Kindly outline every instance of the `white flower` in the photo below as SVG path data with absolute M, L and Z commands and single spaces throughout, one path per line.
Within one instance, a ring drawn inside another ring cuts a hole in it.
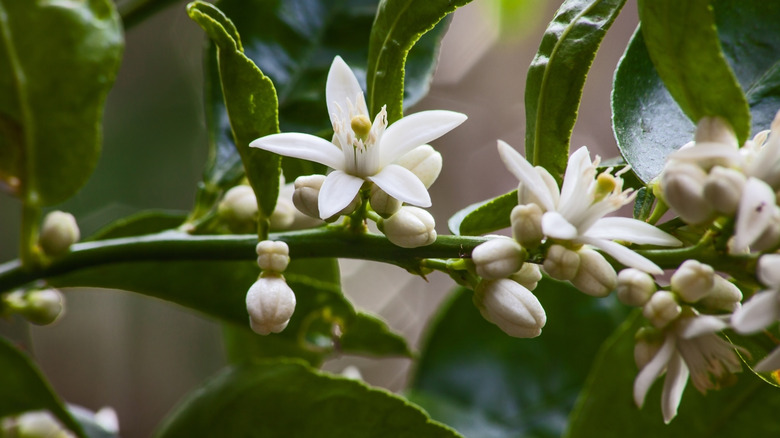
M 559 190 L 552 177 L 544 168 L 532 166 L 526 159 L 504 142 L 498 140 L 499 154 L 509 170 L 520 180 L 519 195 L 522 203 L 529 200 L 540 206 L 544 213 L 542 217 L 542 231 L 546 237 L 578 244 L 588 244 L 605 252 L 623 264 L 653 274 L 659 274 L 663 272 L 655 263 L 612 240 L 620 240 L 634 243 L 667 246 L 678 246 L 682 243 L 672 236 L 647 223 L 634 219 L 619 217 L 603 217 L 633 200 L 635 194 L 630 190 L 622 191 L 622 179 L 612 175 L 608 171 L 597 175 L 596 170 L 599 160 L 592 162 L 587 148 L 583 146 L 572 154 L 568 162 L 562 186 Z
M 727 326 L 720 318 L 708 315 L 694 315 L 680 318 L 666 331 L 663 344 L 650 361 L 641 370 L 634 381 L 634 399 L 637 406 L 642 407 L 647 393 L 655 380 L 666 371 L 661 403 L 664 420 L 668 424 L 676 415 L 684 389 L 690 376 L 695 387 L 703 393 L 710 389 L 717 388 L 720 380 L 728 374 L 737 372 L 741 370 L 740 362 L 733 346 L 715 334 Z
M 334 169 L 327 177 L 320 191 L 318 203 L 320 218 L 329 218 L 347 206 L 356 197 L 365 180 L 374 183 L 389 195 L 403 202 L 418 206 L 427 207 L 431 205 L 430 197 L 424 184 L 416 174 L 395 162 L 406 153 L 443 135 L 467 120 L 465 115 L 449 111 L 425 111 L 407 116 L 387 128 L 387 116 L 384 107 L 371 123 L 363 94 L 356 77 L 344 61 L 338 55 L 331 65 L 326 84 L 326 100 L 334 131 L 332 143 L 312 135 L 297 133 L 286 133 L 270 135 L 253 141 L 249 145 L 286 156 L 318 162 Z

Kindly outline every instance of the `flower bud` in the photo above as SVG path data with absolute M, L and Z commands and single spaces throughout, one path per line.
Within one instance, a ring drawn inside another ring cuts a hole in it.
M 581 291 L 589 295 L 596 297 L 606 297 L 617 285 L 617 276 L 614 269 L 604 257 L 599 252 L 583 246 L 577 253 L 580 259 L 578 269 L 576 275 L 571 279 L 571 283 Z
M 258 265 L 264 272 L 278 274 L 284 272 L 290 261 L 288 245 L 282 241 L 276 241 L 266 240 L 259 242 L 256 246 L 256 252 L 258 256 L 257 261 Z
M 77 242 L 80 238 L 80 231 L 76 221 L 72 214 L 60 211 L 53 211 L 46 215 L 41 228 L 38 242 L 45 254 L 51 257 L 55 257 L 65 254 L 69 249 L 71 245 Z
M 543 213 L 540 207 L 536 204 L 526 204 L 514 207 L 510 215 L 513 237 L 524 247 L 531 248 L 535 248 L 539 246 L 544 236 L 542 229 L 542 219 Z
M 718 143 L 731 146 L 736 150 L 739 146 L 736 136 L 730 124 L 725 120 L 719 117 L 713 117 L 707 116 L 700 119 L 697 124 L 693 140 L 697 143 Z
M 543 265 L 545 272 L 552 278 L 560 280 L 570 280 L 574 278 L 578 272 L 580 261 L 579 255 L 573 251 L 560 245 L 554 244 L 548 250 Z
M 742 189 L 746 181 L 746 176 L 737 170 L 719 166 L 715 166 L 711 170 L 706 179 L 703 190 L 704 197 L 716 211 L 724 214 L 733 215 L 737 210 L 742 194 Z
M 479 245 L 472 251 L 472 259 L 476 266 L 476 274 L 485 279 L 499 279 L 508 277 L 520 269 L 524 261 L 526 254 L 523 249 L 515 240 L 503 237 L 490 240 Z
M 760 257 L 757 264 L 757 276 L 763 285 L 776 289 L 780 288 L 780 254 L 765 254 Z
M 698 303 L 712 310 L 721 310 L 729 312 L 734 312 L 740 306 L 743 296 L 739 288 L 729 281 L 718 275 L 714 275 L 714 285 L 710 293 L 700 300 Z
M 498 280 L 484 280 L 479 283 L 475 291 L 473 298 L 474 303 L 484 318 L 497 326 L 510 336 L 521 338 L 532 338 L 540 335 L 542 327 L 546 324 L 546 313 L 534 294 L 520 284 L 508 279 L 500 279 Z
M 295 217 L 298 212 L 291 200 L 279 198 L 271 215 L 269 218 L 270 226 L 271 230 L 289 230 L 295 221 Z
M 246 304 L 252 330 L 261 335 L 266 335 L 272 332 L 279 333 L 287 326 L 295 308 L 296 299 L 292 290 L 281 276 L 260 277 L 250 288 L 246 297 Z
M 646 273 L 637 269 L 631 268 L 621 270 L 617 277 L 617 298 L 625 305 L 639 307 L 644 306 L 656 290 L 656 285 L 653 277 Z
M 535 289 L 538 283 L 542 278 L 541 270 L 538 264 L 526 262 L 522 266 L 520 270 L 510 276 L 509 278 L 517 282 L 531 291 Z
M 37 325 L 47 325 L 56 321 L 64 312 L 64 300 L 60 291 L 56 289 L 42 289 L 44 290 L 15 291 L 2 296 L 2 302 L 0 308 L 4 306 L 8 308 L 12 313 L 16 313 L 22 316 L 30 322 Z
M 414 248 L 432 244 L 436 240 L 435 221 L 431 214 L 425 210 L 417 207 L 405 206 L 390 217 L 382 222 L 382 231 L 391 242 L 398 246 L 405 248 Z
M 237 185 L 228 190 L 224 196 L 218 207 L 218 213 L 222 219 L 224 219 L 231 231 L 240 233 L 251 232 L 256 226 L 258 209 L 257 202 L 253 189 L 247 185 Z
M 671 277 L 671 290 L 675 292 L 686 302 L 693 303 L 698 301 L 707 295 L 713 288 L 715 275 L 714 270 L 709 266 L 692 259 L 684 262 Z
M 319 194 L 321 187 L 325 180 L 325 175 L 313 174 L 315 175 L 302 176 L 298 177 L 294 183 L 295 190 L 292 198 L 294 206 L 302 213 L 313 218 L 320 219 L 318 203 Z
M 416 175 L 428 189 L 433 184 L 438 177 L 442 168 L 442 157 L 440 153 L 435 150 L 429 145 L 422 145 L 413 149 L 397 159 L 395 163 L 409 170 Z
M 31 411 L 20 415 L 13 419 L 8 419 L 0 422 L 0 435 L 4 436 L 24 438 L 72 438 L 76 436 L 69 431 L 48 411 L 40 410 L 42 411 Z
M 374 183 L 371 187 L 369 202 L 373 210 L 384 218 L 386 218 L 397 212 L 401 208 L 402 202 L 389 195 L 377 186 Z
M 681 306 L 677 303 L 677 299 L 674 293 L 666 291 L 658 291 L 652 295 L 649 301 L 643 307 L 643 316 L 650 321 L 653 326 L 660 329 L 664 327 L 677 318 L 682 312 Z
M 703 191 L 707 175 L 699 166 L 688 163 L 669 162 L 664 170 L 661 179 L 664 201 L 688 224 L 702 224 L 711 218 L 714 212 L 712 207 L 704 197 Z

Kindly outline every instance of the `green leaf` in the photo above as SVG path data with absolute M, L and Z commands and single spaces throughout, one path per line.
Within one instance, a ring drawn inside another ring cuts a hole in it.
M 616 71 L 612 98 L 613 128 L 622 155 L 641 179 L 647 183 L 661 173 L 667 155 L 692 139 L 695 128 L 666 89 L 652 63 L 643 39 L 643 31 L 636 31 Z M 780 3 L 755 0 L 736 2 L 722 0 L 713 0 L 713 5 L 718 33 L 723 52 L 747 97 L 753 122 L 752 134 L 768 128 L 780 105 L 780 29 L 775 25 L 780 19 Z M 694 99 L 716 99 L 720 93 L 696 87 L 689 91 L 699 90 Z
M 453 234 L 460 235 L 479 235 L 502 229 L 511 226 L 510 219 L 511 210 L 518 204 L 517 190 L 513 191 L 492 199 L 473 204 L 459 211 L 449 219 L 448 224 L 450 230 Z
M 136 236 L 155 233 L 175 228 L 182 224 L 186 217 L 185 213 L 177 211 L 157 210 L 147 210 L 117 220 L 99 230 L 85 241 L 109 239 Z
M 691 121 L 696 122 L 707 116 L 719 116 L 731 123 L 741 145 L 750 133 L 750 111 L 746 97 L 722 52 L 710 0 L 690 0 L 683 2 L 676 0 L 639 0 L 638 6 L 645 44 L 656 71 L 675 100 Z
M 19 196 L 29 205 L 50 205 L 64 201 L 77 192 L 90 176 L 97 162 L 101 145 L 103 104 L 116 75 L 121 57 L 123 42 L 120 20 L 111 1 L 99 0 L 72 2 L 1 0 L 0 5 L 0 184 Z
M 585 80 L 595 55 L 604 36 L 624 4 L 626 0 L 567 0 L 561 6 L 545 32 L 538 51 L 529 68 L 526 80 L 525 102 L 526 110 L 526 135 L 525 146 L 526 156 L 531 163 L 546 168 L 560 184 L 567 164 L 571 133 L 575 123 Z
M 0 337 L 0 420 L 6 416 L 20 414 L 27 411 L 42 410 L 48 410 L 66 426 L 80 437 L 86 437 L 83 430 L 66 409 L 31 359 L 11 344 L 4 338 Z
M 678 438 L 757 436 L 778 436 L 780 432 L 780 423 L 774 420 L 780 405 L 780 394 L 777 389 L 765 383 L 749 372 L 743 372 L 733 386 L 702 395 L 690 384 L 686 387 L 678 415 L 669 425 L 665 425 L 662 417 L 660 397 L 662 383 L 657 381 L 646 397 L 644 406 L 640 411 L 633 402 L 633 382 L 638 372 L 633 358 L 634 335 L 644 320 L 638 312 L 628 320 L 605 342 L 571 418 L 567 438 L 589 438 L 595 436 L 602 438 L 621 437 L 662 437 Z
M 440 20 L 460 6 L 467 4 L 472 0 L 429 0 L 424 2 L 409 0 L 382 0 L 379 5 L 370 35 L 366 81 L 367 87 L 366 99 L 370 114 L 374 115 L 378 114 L 383 105 L 387 105 L 388 122 L 392 123 L 403 116 L 405 71 L 408 53 L 422 35 L 433 28 Z M 437 44 L 433 44 L 434 52 Z
M 190 395 L 179 405 L 156 433 L 157 438 L 186 437 L 190 438 L 222 436 L 231 437 L 337 437 L 342 438 L 359 437 L 386 438 L 421 437 L 431 438 L 460 436 L 449 428 L 430 420 L 424 411 L 400 397 L 381 389 L 371 388 L 361 382 L 318 372 L 299 362 L 287 361 L 268 361 L 226 369 Z
M 460 288 L 437 317 L 427 337 L 413 382 L 414 399 L 430 412 L 433 418 L 451 425 L 464 435 L 478 437 L 558 437 L 565 426 L 566 418 L 587 376 L 587 366 L 595 356 L 601 343 L 614 329 L 623 317 L 622 309 L 617 309 L 612 299 L 595 299 L 581 293 L 568 284 L 555 281 L 545 277 L 534 291 L 545 309 L 548 319 L 540 337 L 533 339 L 520 339 L 509 337 L 496 326 L 484 320 L 472 302 L 472 292 Z M 587 336 L 578 336 L 573 332 L 587 327 Z M 446 400 L 445 408 L 440 409 L 439 400 Z
M 259 231 L 261 236 L 267 234 L 268 220 L 276 204 L 278 196 L 281 158 L 276 154 L 248 146 L 250 142 L 260 137 L 279 132 L 278 117 L 278 103 L 274 85 L 244 53 L 237 30 L 230 20 L 215 7 L 207 3 L 195 2 L 189 4 L 187 8 L 189 16 L 202 27 L 217 46 L 217 54 L 221 87 L 235 142 L 248 179 L 257 199 L 259 210 Z

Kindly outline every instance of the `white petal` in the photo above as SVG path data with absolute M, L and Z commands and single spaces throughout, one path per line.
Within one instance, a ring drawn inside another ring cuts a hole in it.
M 725 158 L 733 160 L 740 160 L 740 155 L 738 149 L 734 146 L 721 143 L 698 143 L 693 147 L 684 148 L 672 153 L 668 157 L 669 160 L 699 161 L 715 158 Z
M 428 143 L 440 137 L 455 128 L 466 120 L 468 116 L 456 112 L 441 110 L 425 111 L 406 116 L 389 126 L 380 140 L 380 165 L 390 164 L 400 157 L 418 146 Z
M 600 219 L 587 230 L 586 234 L 591 237 L 613 240 L 621 240 L 639 244 L 646 244 L 662 246 L 675 247 L 683 245 L 677 238 L 645 222 L 634 219 L 622 217 L 606 217 Z
M 557 239 L 572 240 L 578 237 L 578 230 L 563 217 L 560 213 L 553 211 L 548 211 L 542 215 L 542 228 L 543 234 L 549 237 Z
M 733 314 L 731 323 L 736 331 L 743 334 L 750 334 L 764 329 L 776 321 L 780 318 L 780 297 L 776 291 L 764 291 L 756 294 L 746 302 Z
M 773 217 L 776 199 L 774 190 L 763 181 L 751 177 L 746 182 L 742 192 L 742 197 L 738 209 L 736 227 L 732 250 L 735 253 L 743 252 L 767 229 Z
M 554 211 L 556 207 L 547 185 L 535 168 L 521 155 L 505 142 L 498 140 L 498 148 L 500 157 L 509 170 L 523 185 L 524 189 L 531 191 L 539 202 L 542 203 L 541 207 L 546 211 Z
M 347 111 L 346 102 L 348 100 L 360 110 L 367 113 L 365 110 L 365 100 L 358 81 L 353 72 L 340 56 L 336 56 L 333 61 L 329 71 L 326 83 L 326 101 L 329 115 L 332 119 L 333 114 L 341 114 L 336 104 L 341 106 L 341 110 Z
M 686 318 L 681 325 L 680 336 L 685 339 L 689 339 L 708 334 L 712 334 L 720 331 L 728 327 L 728 324 L 722 319 L 718 317 L 710 315 L 701 315 L 689 318 Z
M 756 365 L 754 368 L 755 371 L 760 372 L 769 372 L 774 371 L 780 369 L 780 347 L 775 349 L 767 356 L 758 363 Z
M 758 260 L 757 274 L 760 281 L 766 286 L 774 288 L 780 288 L 780 254 L 765 254 Z
M 422 207 L 427 207 L 431 206 L 431 202 L 429 194 L 425 186 L 416 175 L 407 169 L 399 165 L 392 164 L 385 167 L 377 174 L 366 179 L 373 182 L 386 193 L 392 197 L 406 203 Z
M 668 424 L 677 414 L 681 399 L 689 377 L 689 371 L 680 354 L 673 354 L 668 364 L 667 372 L 662 393 L 662 411 L 665 423 Z
M 336 170 L 328 174 L 320 189 L 318 204 L 319 211 L 321 219 L 326 219 L 331 217 L 349 205 L 358 193 L 364 181 L 360 178 L 345 173 L 339 170 Z
M 655 380 L 660 376 L 675 351 L 675 344 L 673 336 L 668 335 L 662 346 L 655 355 L 638 374 L 634 383 L 634 401 L 639 408 L 642 407 L 647 393 Z
M 650 260 L 632 250 L 624 246 L 609 240 L 594 238 L 587 235 L 581 236 L 576 240 L 582 243 L 589 244 L 600 249 L 622 264 L 626 266 L 635 268 L 653 275 L 659 275 L 663 274 L 663 270 Z
M 591 201 L 587 195 L 588 189 L 593 177 L 587 170 L 592 165 L 588 148 L 583 145 L 569 157 L 561 189 L 560 204 L 564 209 L 570 201 L 585 205 L 589 205 Z
M 297 133 L 282 133 L 270 135 L 256 139 L 249 144 L 250 147 L 254 147 L 279 154 L 284 156 L 312 161 L 325 165 L 333 169 L 338 169 L 343 170 L 344 166 L 344 156 L 340 148 L 332 143 L 319 137 L 307 134 Z

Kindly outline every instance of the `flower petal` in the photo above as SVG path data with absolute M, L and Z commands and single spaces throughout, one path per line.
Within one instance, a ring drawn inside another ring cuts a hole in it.
M 755 365 L 754 370 L 758 372 L 769 372 L 774 371 L 780 369 L 780 347 L 776 348 L 768 355 L 758 363 Z
M 265 136 L 252 141 L 248 146 L 258 148 L 285 156 L 312 161 L 325 165 L 333 169 L 343 170 L 344 166 L 344 156 L 340 148 L 332 143 L 319 137 L 307 134 L 297 133 L 282 133 Z
M 334 114 L 338 115 L 349 110 L 345 105 L 348 99 L 355 106 L 357 110 L 368 116 L 365 101 L 362 90 L 358 81 L 353 72 L 340 56 L 336 56 L 333 61 L 329 71 L 326 83 L 326 102 L 329 114 L 332 121 Z
M 593 238 L 586 234 L 577 238 L 577 242 L 588 244 L 600 249 L 611 256 L 619 262 L 626 266 L 635 268 L 653 275 L 659 275 L 663 274 L 663 270 L 650 260 L 632 250 L 622 245 L 612 241 L 598 238 Z
M 668 335 L 662 346 L 655 355 L 642 369 L 638 374 L 634 383 L 634 401 L 640 409 L 643 405 L 646 395 L 653 383 L 666 367 L 675 350 L 675 344 L 673 335 Z
M 780 298 L 777 291 L 764 291 L 756 294 L 746 302 L 733 314 L 731 322 L 735 330 L 740 333 L 745 334 L 755 333 L 769 326 L 780 318 Z
M 728 327 L 728 324 L 721 318 L 711 315 L 700 315 L 688 318 L 684 318 L 680 325 L 679 335 L 684 339 L 690 339 L 709 334 L 712 334 L 720 331 Z
M 569 157 L 561 189 L 560 202 L 559 204 L 563 210 L 573 203 L 586 207 L 592 202 L 588 195 L 588 190 L 590 185 L 593 181 L 593 177 L 595 173 L 595 167 L 591 173 L 587 170 L 593 166 L 587 146 L 582 146 Z M 576 217 L 577 213 L 582 207 L 571 208 L 572 216 L 565 214 L 569 217 Z
M 430 142 L 449 132 L 467 119 L 467 115 L 451 111 L 437 110 L 419 112 L 402 118 L 391 125 L 387 128 L 380 140 L 380 162 L 382 166 L 392 163 L 406 153 L 419 146 Z
M 645 222 L 634 219 L 622 217 L 606 217 L 600 219 L 587 230 L 586 234 L 590 237 L 612 240 L 621 240 L 639 244 L 646 244 L 662 246 L 675 247 L 683 245 L 677 238 Z
M 383 168 L 380 172 L 373 176 L 367 178 L 392 197 L 406 203 L 422 207 L 427 207 L 431 206 L 431 202 L 429 194 L 425 186 L 416 175 L 407 169 L 399 165 L 392 164 Z
M 761 236 L 770 224 L 774 214 L 776 198 L 774 190 L 766 183 L 756 178 L 750 177 L 743 187 L 742 196 L 738 209 L 735 234 L 732 249 L 734 253 L 743 252 Z
M 668 363 L 667 374 L 664 383 L 662 394 L 662 411 L 665 423 L 669 424 L 673 418 L 677 415 L 678 408 L 689 377 L 689 370 L 682 358 L 680 354 L 673 354 Z
M 336 170 L 328 174 L 320 189 L 318 200 L 318 206 L 321 219 L 326 219 L 332 217 L 350 204 L 359 191 L 364 181 L 360 178 L 345 173 L 339 170 Z
M 578 231 L 576 227 L 571 224 L 559 213 L 555 211 L 548 211 L 542 215 L 542 230 L 544 235 L 555 239 L 572 240 L 578 237 Z
M 530 191 L 541 204 L 540 206 L 546 211 L 553 211 L 557 209 L 550 191 L 547 185 L 536 169 L 521 155 L 509 145 L 501 140 L 498 140 L 498 148 L 500 157 L 510 172 L 523 184 L 523 188 Z
M 759 280 L 766 286 L 776 289 L 780 288 L 780 254 L 766 254 L 761 256 L 758 262 L 757 273 Z

